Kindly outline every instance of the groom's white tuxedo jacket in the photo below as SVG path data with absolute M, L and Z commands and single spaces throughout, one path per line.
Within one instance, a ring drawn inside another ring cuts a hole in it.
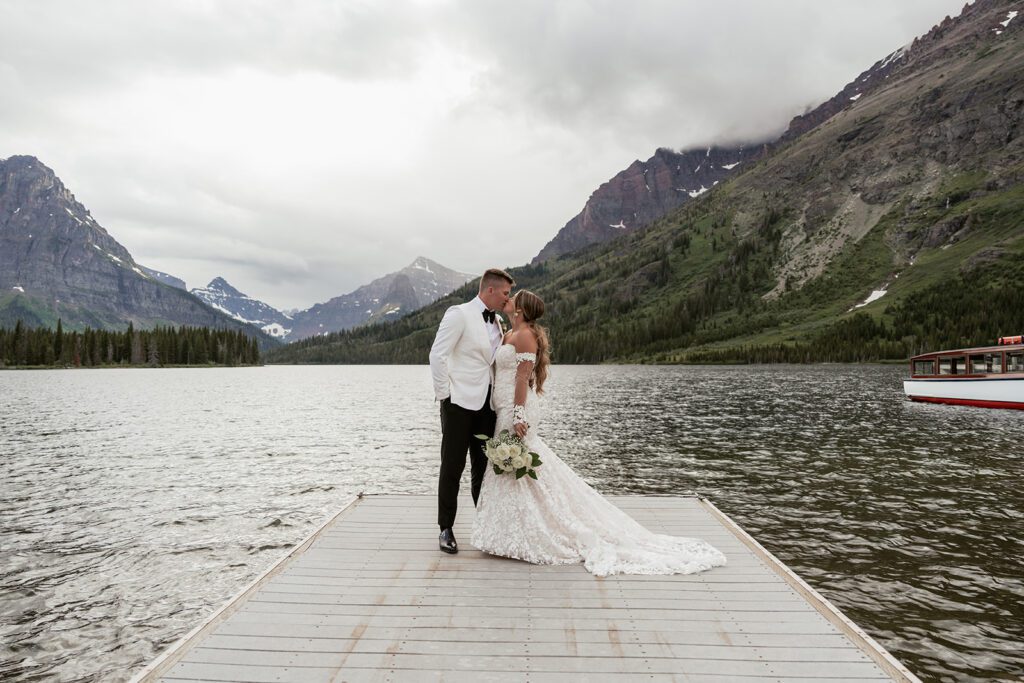
M 446 312 L 440 324 L 430 352 L 430 364 L 436 400 L 442 400 L 450 396 L 453 403 L 469 410 L 478 410 L 484 406 L 493 377 L 492 365 L 495 352 L 500 344 L 502 335 L 498 322 L 489 323 L 484 320 L 482 314 L 486 308 L 478 297 L 466 303 L 450 307 Z

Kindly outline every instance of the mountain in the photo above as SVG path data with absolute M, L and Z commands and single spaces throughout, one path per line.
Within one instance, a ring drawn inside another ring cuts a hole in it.
M 60 317 L 66 329 L 92 328 L 123 329 L 130 323 L 143 329 L 157 325 L 183 325 L 252 330 L 210 308 L 181 288 L 162 283 L 160 275 L 137 264 L 129 252 L 108 233 L 64 185 L 52 170 L 32 156 L 14 156 L 0 161 L 0 325 L 13 326 L 19 318 L 31 326 L 55 326 Z
M 750 147 L 725 148 L 711 147 L 676 152 L 665 148 L 658 149 L 653 157 L 644 162 L 637 160 L 600 187 L 591 195 L 581 212 L 571 219 L 533 259 L 533 263 L 539 263 L 589 245 L 604 242 L 644 227 L 685 203 L 702 195 L 747 164 L 763 155 L 764 147 L 757 145 Z
M 741 172 L 774 149 L 813 129 L 882 84 L 900 64 L 910 46 L 906 46 L 888 55 L 826 102 L 793 120 L 779 139 L 747 146 L 695 148 L 678 152 L 665 148 L 658 149 L 653 157 L 644 162 L 637 160 L 600 187 L 590 196 L 582 211 L 568 222 L 531 262 L 535 264 L 590 245 L 604 242 L 645 227 L 689 201 L 695 199 L 731 176 Z
M 602 185 L 591 195 L 581 212 L 568 222 L 531 262 L 535 264 L 590 245 L 614 239 L 624 233 L 646 227 L 669 212 L 702 195 L 713 187 L 779 147 L 820 125 L 884 83 L 891 72 L 897 69 L 911 46 L 907 45 L 889 54 L 827 101 L 805 114 L 795 117 L 779 139 L 749 146 L 696 148 L 677 152 L 662 147 L 646 162 L 637 161 Z
M 419 257 L 413 263 L 399 271 L 381 277 L 349 293 L 332 299 L 295 314 L 292 321 L 292 331 L 287 337 L 289 341 L 352 328 L 361 325 L 401 317 L 446 295 L 476 276 L 452 270 L 424 257 Z
M 188 290 L 185 281 L 172 275 L 143 266 L 139 266 L 145 274 L 162 283 L 175 288 L 183 290 Z
M 925 35 L 879 60 L 827 102 L 793 121 L 788 131 L 759 158 L 703 194 L 633 233 L 511 271 L 520 285 L 537 291 L 549 304 L 546 318 L 558 362 L 842 361 L 905 357 L 921 350 L 990 342 L 998 335 L 1024 332 L 1024 163 L 1024 20 L 1008 0 L 976 0 L 955 19 L 947 17 Z M 470 294 L 464 289 L 393 324 L 333 335 L 273 354 L 271 360 L 289 362 L 423 362 L 444 307 Z
M 267 304 L 242 293 L 233 287 L 221 277 L 217 277 L 208 284 L 206 288 L 193 288 L 191 293 L 211 307 L 241 322 L 258 328 L 275 338 L 285 338 L 291 330 L 292 321 L 291 317 Z

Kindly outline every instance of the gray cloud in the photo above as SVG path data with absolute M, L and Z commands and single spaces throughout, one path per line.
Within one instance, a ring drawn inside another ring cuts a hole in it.
M 280 307 L 304 307 L 350 290 L 423 254 L 462 271 L 527 262 L 583 204 L 591 191 L 636 158 L 648 158 L 658 146 L 681 147 L 761 139 L 780 133 L 791 117 L 829 97 L 877 60 L 959 9 L 960 0 L 868 0 L 858 3 L 787 0 L 584 2 L 411 1 L 398 3 L 252 0 L 158 3 L 130 1 L 16 0 L 0 5 L 0 155 L 33 154 L 55 169 L 96 218 L 144 264 L 184 277 L 194 287 L 222 275 L 242 290 Z
M 514 3 L 468 2 L 453 18 L 469 47 L 489 62 L 484 91 L 500 107 L 522 107 L 538 117 L 578 130 L 677 141 L 678 146 L 711 141 L 759 138 L 779 132 L 792 116 L 828 98 L 873 63 L 941 20 L 943 11 L 956 11 L 960 2 L 823 2 L 819 0 L 686 2 L 659 0 L 635 4 L 603 0 L 599 2 L 552 4 L 539 0 Z
M 415 61 L 427 16 L 413 5 L 399 8 L 373 2 L 229 0 L 141 3 L 130 0 L 102 0 L 87 6 L 74 0 L 15 0 L 0 7 L 5 61 L 14 62 L 25 77 L 46 86 L 86 89 L 106 84 L 130 85 L 140 73 L 196 70 L 209 73 L 240 66 L 283 73 L 318 71 L 356 79 L 403 75 Z

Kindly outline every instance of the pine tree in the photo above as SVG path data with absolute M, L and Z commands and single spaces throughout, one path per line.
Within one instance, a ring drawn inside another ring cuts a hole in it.
M 25 333 L 22 321 L 19 318 L 16 322 L 12 343 L 12 363 L 16 365 L 25 363 Z
M 131 348 L 130 365 L 139 365 L 143 364 L 145 358 L 144 351 L 144 344 L 142 334 L 136 331 L 131 336 L 130 342 L 131 344 Z
M 53 353 L 58 363 L 62 361 L 63 345 L 63 335 L 62 318 L 58 319 L 53 348 Z

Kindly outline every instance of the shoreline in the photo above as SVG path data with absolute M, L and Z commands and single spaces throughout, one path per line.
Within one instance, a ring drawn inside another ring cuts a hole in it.
M 38 365 L 22 365 L 0 366 L 0 371 L 27 371 L 50 370 L 92 370 L 115 369 L 131 370 L 144 369 L 201 369 L 224 368 L 245 368 L 266 367 L 263 363 L 257 365 L 241 364 L 237 365 L 197 364 L 172 364 L 155 366 L 143 365 L 109 365 L 87 366 L 60 366 Z
M 323 366 L 428 366 L 428 363 L 270 363 L 229 365 L 211 364 L 172 364 L 155 366 L 141 365 L 58 366 L 42 365 L 0 365 L 0 371 L 65 370 L 134 369 L 184 369 L 279 367 L 298 366 L 314 367 Z M 607 366 L 718 367 L 791 365 L 800 366 L 822 366 L 826 365 L 845 366 L 895 366 L 910 363 L 906 360 L 885 360 L 854 362 L 825 361 L 802 363 L 752 363 L 737 361 L 703 362 L 698 363 L 676 362 L 630 361 L 591 363 L 553 363 L 553 366 Z

